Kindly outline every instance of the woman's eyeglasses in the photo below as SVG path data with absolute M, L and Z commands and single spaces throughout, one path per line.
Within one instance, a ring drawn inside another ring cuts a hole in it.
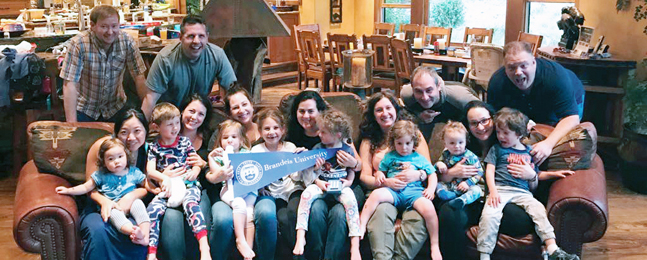
M 471 127 L 475 128 L 478 127 L 480 125 L 485 126 L 491 123 L 491 117 L 487 117 L 489 118 L 485 118 L 478 121 L 469 121 L 470 128 Z

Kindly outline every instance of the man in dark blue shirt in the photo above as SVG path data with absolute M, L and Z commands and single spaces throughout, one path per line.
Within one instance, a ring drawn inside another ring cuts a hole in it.
M 490 79 L 488 93 L 488 102 L 497 110 L 503 107 L 511 107 L 519 110 L 538 123 L 551 125 L 556 128 L 545 140 L 535 144 L 531 152 L 538 163 L 542 163 L 551 153 L 554 146 L 559 140 L 580 123 L 583 110 L 585 92 L 581 82 L 574 73 L 555 62 L 544 59 L 536 59 L 532 54 L 530 44 L 523 42 L 510 42 L 504 48 L 504 54 L 505 66 L 496 71 Z

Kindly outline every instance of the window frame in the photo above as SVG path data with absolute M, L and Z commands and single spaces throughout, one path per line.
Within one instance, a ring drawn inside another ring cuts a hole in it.
M 520 31 L 528 32 L 528 7 L 530 2 L 541 2 L 564 3 L 575 3 L 575 7 L 579 9 L 579 0 L 507 0 L 506 9 L 505 38 L 505 43 L 517 40 Z M 375 0 L 374 19 L 375 22 L 383 22 L 383 8 L 411 8 L 411 18 L 410 20 L 412 24 L 421 24 L 428 25 L 429 7 L 429 0 L 411 0 L 411 4 L 384 4 L 384 0 Z

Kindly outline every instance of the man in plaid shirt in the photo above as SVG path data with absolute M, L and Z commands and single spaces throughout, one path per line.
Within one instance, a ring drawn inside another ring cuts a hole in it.
M 145 86 L 145 74 L 146 67 L 134 39 L 126 33 L 120 30 L 118 11 L 109 5 L 102 5 L 94 8 L 90 15 L 91 29 L 80 33 L 70 40 L 67 53 L 59 76 L 65 81 L 63 87 L 65 115 L 68 122 L 114 121 L 115 115 L 121 110 L 125 108 L 126 96 L 122 84 L 124 72 L 127 67 L 134 80 L 139 94 Z

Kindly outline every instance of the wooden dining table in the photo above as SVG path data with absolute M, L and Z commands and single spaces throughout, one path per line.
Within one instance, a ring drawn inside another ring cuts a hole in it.
M 463 67 L 464 68 L 468 67 L 471 63 L 471 58 L 453 57 L 446 55 L 423 54 L 421 55 L 414 55 L 413 57 L 415 62 L 419 64 L 425 63 L 430 64 L 436 64 L 442 66 L 442 71 L 441 76 L 444 80 L 461 81 L 459 74 L 459 68 Z

